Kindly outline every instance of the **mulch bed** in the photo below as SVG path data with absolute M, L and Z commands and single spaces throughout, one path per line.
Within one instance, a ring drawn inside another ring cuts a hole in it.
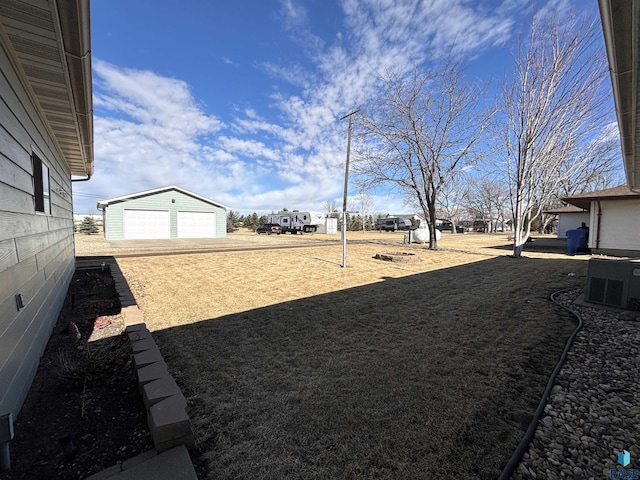
M 94 269 L 78 269 L 73 277 L 64 305 L 44 353 L 32 386 L 15 424 L 15 439 L 10 443 L 11 470 L 0 475 L 2 480 L 43 479 L 81 479 L 153 448 L 152 441 L 147 427 L 145 410 L 137 385 L 130 347 L 124 332 L 124 322 L 120 314 L 120 305 L 109 267 Z

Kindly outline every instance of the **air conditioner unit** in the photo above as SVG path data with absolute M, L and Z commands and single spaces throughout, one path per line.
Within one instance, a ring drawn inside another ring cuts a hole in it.
M 640 260 L 612 260 L 595 258 L 589 259 L 585 297 L 585 301 L 592 303 L 633 310 L 640 310 Z

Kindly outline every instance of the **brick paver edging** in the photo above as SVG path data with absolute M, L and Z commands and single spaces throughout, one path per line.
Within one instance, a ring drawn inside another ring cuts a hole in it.
M 186 400 L 175 381 L 170 374 L 159 349 L 146 326 L 143 316 L 117 263 L 113 262 L 109 265 L 121 303 L 121 313 L 124 319 L 125 329 L 132 348 L 134 364 L 137 374 L 139 387 L 147 412 L 147 421 L 156 452 L 162 452 L 184 444 L 189 449 L 194 448 L 194 439 L 190 420 L 186 411 Z

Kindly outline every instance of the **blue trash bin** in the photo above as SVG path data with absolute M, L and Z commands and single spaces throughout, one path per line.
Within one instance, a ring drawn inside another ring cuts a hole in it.
M 577 253 L 578 251 L 586 249 L 586 239 L 587 231 L 584 229 L 576 229 L 572 230 L 568 230 L 566 233 L 567 239 L 567 249 L 568 253 Z

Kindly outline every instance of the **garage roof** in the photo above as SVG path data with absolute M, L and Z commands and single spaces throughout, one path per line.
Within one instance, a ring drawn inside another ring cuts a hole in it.
M 131 194 L 97 202 L 97 209 L 104 209 L 110 204 L 116 203 L 142 197 L 167 191 L 174 190 L 212 205 L 218 207 L 228 210 L 230 207 L 221 204 L 176 186 L 169 186 L 155 189 Z
M 589 210 L 590 208 L 591 201 L 604 199 L 611 200 L 629 199 L 631 198 L 640 199 L 640 192 L 634 192 L 626 185 L 622 185 L 616 187 L 597 191 L 584 193 L 570 197 L 565 197 L 561 199 L 562 201 L 576 206 L 583 209 Z
M 1 0 L 0 5 L 0 42 L 7 51 L 15 69 L 45 125 L 73 175 L 82 176 L 91 176 L 93 172 L 93 131 L 91 54 L 89 0 Z
M 554 214 L 575 213 L 583 213 L 588 211 L 584 209 L 570 204 L 564 206 L 552 209 L 546 210 L 542 213 L 550 214 Z
M 639 69 L 639 60 L 640 38 L 639 32 L 640 22 L 640 0 L 599 0 L 600 13 L 609 63 L 614 97 L 621 140 L 623 159 L 628 187 L 635 189 L 640 189 L 640 122 L 638 116 L 638 102 L 640 90 Z

